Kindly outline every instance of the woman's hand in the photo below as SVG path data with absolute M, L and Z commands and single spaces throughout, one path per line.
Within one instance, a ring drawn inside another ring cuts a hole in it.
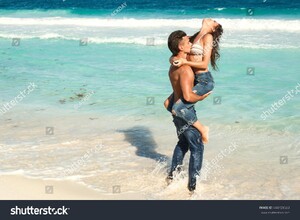
M 175 60 L 175 57 L 173 56 L 172 55 L 169 59 L 169 63 L 172 65 Z
M 186 64 L 187 60 L 182 58 L 179 59 L 174 61 L 173 60 L 173 65 L 177 67 L 181 67 L 182 65 Z

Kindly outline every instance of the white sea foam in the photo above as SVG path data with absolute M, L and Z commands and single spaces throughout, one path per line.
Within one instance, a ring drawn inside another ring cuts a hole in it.
M 118 19 L 88 18 L 68 18 L 58 17 L 36 18 L 16 18 L 2 17 L 0 20 L 0 38 L 9 39 L 15 38 L 28 39 L 40 39 L 42 40 L 55 39 L 78 41 L 83 38 L 87 38 L 89 43 L 96 44 L 106 44 L 110 43 L 125 44 L 147 45 L 147 39 L 152 37 L 151 44 L 155 46 L 161 45 L 165 46 L 167 41 L 168 36 L 172 31 L 180 29 L 185 30 L 188 34 L 192 34 L 199 29 L 202 19 L 132 19 L 134 18 Z M 265 49 L 286 49 L 300 48 L 298 37 L 300 30 L 300 20 L 294 20 L 258 19 L 228 19 L 222 18 L 217 20 L 222 24 L 224 31 L 221 47 L 226 48 L 242 48 Z
M 130 44 L 143 45 L 147 45 L 147 39 L 153 38 L 153 46 L 165 46 L 167 41 L 167 35 L 164 37 L 156 37 L 154 38 L 150 36 L 132 37 L 88 37 L 88 44 L 106 44 L 110 43 L 115 44 Z M 277 43 L 265 42 L 262 41 L 257 43 L 253 40 L 249 39 L 247 41 L 239 42 L 232 39 L 228 39 L 230 40 L 222 42 L 221 47 L 224 48 L 238 48 L 261 49 L 296 49 L 300 47 L 300 45 L 292 43 L 288 43 L 280 44 L 280 42 Z M 74 41 L 78 41 L 82 38 L 77 37 L 64 36 L 60 34 L 56 34 L 54 33 L 33 35 L 25 34 L 0 34 L 0 38 L 10 39 L 14 38 L 29 39 L 38 39 L 45 40 L 58 39 Z
M 108 27 L 121 28 L 161 28 L 165 27 L 184 28 L 194 28 L 200 26 L 202 20 L 194 18 L 195 19 L 136 19 L 132 18 L 116 19 L 90 18 L 68 18 L 58 17 L 36 18 L 22 18 L 0 17 L 0 25 L 10 25 L 33 26 L 73 26 L 96 27 L 103 27 L 110 28 Z M 216 20 L 224 26 L 228 30 L 273 30 L 287 32 L 300 32 L 300 20 L 256 19 L 233 19 L 221 18 Z

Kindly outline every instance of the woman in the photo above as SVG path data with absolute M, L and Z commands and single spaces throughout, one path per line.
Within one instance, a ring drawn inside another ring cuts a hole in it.
M 216 60 L 220 57 L 219 52 L 219 42 L 223 32 L 222 26 L 214 20 L 210 18 L 205 18 L 202 22 L 202 27 L 200 31 L 195 34 L 189 40 L 193 43 L 190 54 L 188 55 L 187 60 L 183 59 L 177 60 L 173 57 L 170 58 L 170 62 L 175 66 L 179 67 L 182 65 L 188 65 L 192 67 L 195 74 L 195 85 L 192 91 L 198 95 L 203 95 L 211 91 L 214 87 L 214 81 L 212 76 L 208 68 L 209 62 L 215 71 L 217 69 Z M 174 98 L 172 93 L 164 103 L 165 107 L 173 114 L 183 119 L 190 125 L 192 125 L 199 130 L 202 135 L 202 139 L 204 143 L 208 143 L 208 135 L 209 129 L 207 126 L 203 126 L 198 120 L 194 112 L 188 109 L 196 103 L 191 103 L 187 102 L 182 98 L 175 103 L 173 103 Z

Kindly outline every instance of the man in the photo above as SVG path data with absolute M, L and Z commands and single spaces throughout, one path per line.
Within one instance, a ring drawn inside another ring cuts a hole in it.
M 175 148 L 172 161 L 171 169 L 167 178 L 168 183 L 172 181 L 174 171 L 180 171 L 180 167 L 182 164 L 184 156 L 189 149 L 191 153 L 189 164 L 189 175 L 188 188 L 191 193 L 196 189 L 196 178 L 202 166 L 203 154 L 204 148 L 201 135 L 197 129 L 190 125 L 182 119 L 173 115 L 173 121 L 177 130 L 179 140 Z M 174 94 L 174 103 L 182 97 L 188 102 L 195 102 L 200 101 L 207 97 L 210 93 L 208 93 L 202 96 L 199 96 L 192 91 L 194 84 L 194 74 L 190 66 L 184 65 L 179 68 L 171 65 L 169 71 L 169 76 L 172 86 Z M 178 59 L 182 58 L 186 59 L 188 53 L 190 52 L 191 44 L 188 37 L 184 31 L 176 31 L 171 33 L 168 39 L 168 46 L 173 55 Z M 194 106 L 191 110 L 195 111 Z

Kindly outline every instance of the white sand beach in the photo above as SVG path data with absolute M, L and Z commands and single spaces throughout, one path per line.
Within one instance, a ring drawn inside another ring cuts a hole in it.
M 299 174 L 299 138 L 292 133 L 267 130 L 260 127 L 248 126 L 234 123 L 230 125 L 211 124 L 210 142 L 205 147 L 202 171 L 206 171 L 199 181 L 194 195 L 190 196 L 187 189 L 187 174 L 189 154 L 186 155 L 182 173 L 176 177 L 171 185 L 166 185 L 165 178 L 170 165 L 173 150 L 177 140 L 173 124 L 169 118 L 163 119 L 158 123 L 152 118 L 141 117 L 141 121 L 128 117 L 113 118 L 118 124 L 111 124 L 109 117 L 99 119 L 96 115 L 80 116 L 44 117 L 41 112 L 35 116 L 35 120 L 28 120 L 24 113 L 18 115 L 22 120 L 10 115 L 5 116 L 12 119 L 2 126 L 1 133 L 6 137 L 5 142 L 1 143 L 2 164 L 0 179 L 0 199 L 129 199 L 157 199 L 161 200 L 186 199 L 300 199 Z M 45 129 L 48 125 L 54 125 L 54 135 L 45 135 Z M 46 193 L 45 186 L 53 186 L 53 193 Z M 217 158 L 223 151 L 223 159 Z M 211 168 L 207 169 L 209 163 Z
M 89 188 L 79 183 L 72 181 L 50 180 L 46 180 L 33 178 L 29 178 L 21 175 L 2 175 L 0 178 L 1 187 L 0 188 L 0 199 L 3 200 L 112 200 L 116 199 L 120 200 L 137 199 L 141 199 L 137 193 L 122 193 L 117 191 L 114 193 L 108 194 L 104 194 L 98 191 Z

